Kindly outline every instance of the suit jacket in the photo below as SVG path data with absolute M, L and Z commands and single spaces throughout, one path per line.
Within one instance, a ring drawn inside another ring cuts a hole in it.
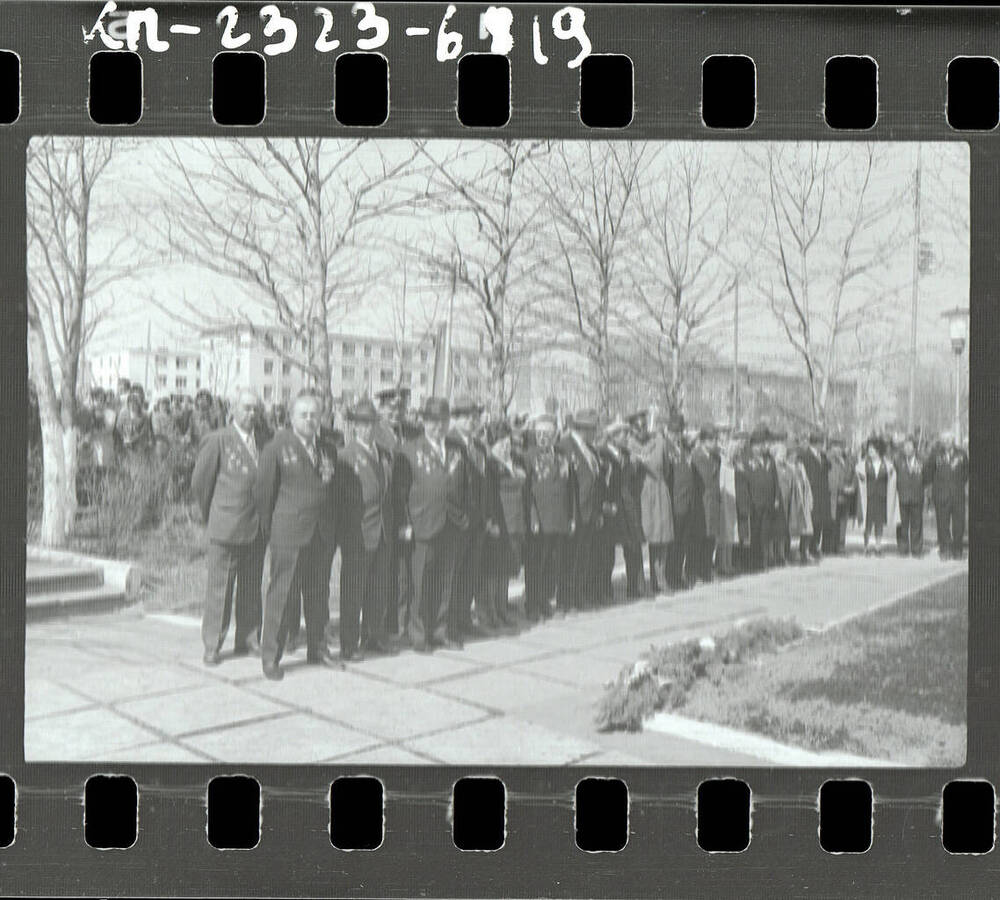
M 628 450 L 617 450 L 606 446 L 601 453 L 604 480 L 605 506 L 613 505 L 614 511 L 608 510 L 605 514 L 605 527 L 613 541 L 624 544 L 641 544 L 643 540 L 639 495 L 635 492 L 636 482 L 635 470 L 639 464 L 633 461 Z
M 576 510 L 578 525 L 589 525 L 594 522 L 601 511 L 601 506 L 604 500 L 602 486 L 599 456 L 594 448 L 588 447 L 589 453 L 585 454 L 571 434 L 561 442 L 560 447 L 569 460 L 573 479 L 575 498 L 574 506 Z
M 429 541 L 441 532 L 449 521 L 462 531 L 469 529 L 469 520 L 466 511 L 464 457 L 461 449 L 449 441 L 445 442 L 446 459 L 443 463 L 426 435 L 421 436 L 403 445 L 396 457 L 393 476 L 394 488 L 403 517 L 402 524 L 412 525 L 414 538 L 419 541 Z
M 668 447 L 669 481 L 674 517 L 683 517 L 691 511 L 696 500 L 700 505 L 700 498 L 696 497 L 697 487 L 690 456 L 682 450 Z
M 932 499 L 935 504 L 964 501 L 966 483 L 968 479 L 968 457 L 961 448 L 954 450 L 951 456 L 943 449 L 938 449 L 928 460 L 925 469 L 925 481 L 932 485 Z
M 901 454 L 896 464 L 897 488 L 900 504 L 907 503 L 916 503 L 923 504 L 925 487 L 923 477 L 924 466 L 918 456 L 914 456 L 914 467 L 912 471 L 905 457 Z
M 191 477 L 191 490 L 197 500 L 211 540 L 229 544 L 244 544 L 255 540 L 259 529 L 259 519 L 253 493 L 257 475 L 258 465 L 234 425 L 230 425 L 207 434 L 202 440 Z
M 536 523 L 541 534 L 568 534 L 575 517 L 575 495 L 570 460 L 562 451 L 553 448 L 548 454 L 536 446 L 524 453 L 524 466 L 526 473 L 530 523 L 533 531 Z
M 696 481 L 696 493 L 700 494 L 704 516 L 706 537 L 718 539 L 721 532 L 721 489 L 720 482 L 721 456 L 717 453 L 711 453 L 704 446 L 699 446 L 692 452 L 691 461 Z
M 746 480 L 747 499 L 751 510 L 758 510 L 769 512 L 774 509 L 780 498 L 776 467 L 772 458 L 768 455 L 758 460 L 751 456 L 744 464 L 744 476 Z
M 301 547 L 307 545 L 318 531 L 323 541 L 330 545 L 336 544 L 337 456 L 336 447 L 317 439 L 317 465 L 313 465 L 301 441 L 291 429 L 281 429 L 260 453 L 254 496 L 262 528 L 273 544 L 285 547 Z
M 491 475 L 488 464 L 488 451 L 481 442 L 471 437 L 466 441 L 455 431 L 447 436 L 446 444 L 451 445 L 462 454 L 463 461 L 465 509 L 468 519 L 470 531 L 482 531 L 487 520 L 497 524 L 497 509 L 499 505 L 499 497 L 494 495 L 495 485 L 491 485 Z
M 370 452 L 353 440 L 339 453 L 338 504 L 339 519 L 338 528 L 342 545 L 355 549 L 376 550 L 382 539 L 391 544 L 395 533 L 393 507 L 392 478 L 393 455 L 376 443 Z
M 809 481 L 814 503 L 813 512 L 814 519 L 825 521 L 831 517 L 830 506 L 830 490 L 829 481 L 830 463 L 826 454 L 821 451 L 814 452 L 811 447 L 799 455 Z

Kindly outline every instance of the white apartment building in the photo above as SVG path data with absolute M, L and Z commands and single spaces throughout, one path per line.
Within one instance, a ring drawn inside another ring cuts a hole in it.
M 160 347 L 151 349 L 143 348 L 132 348 L 96 355 L 88 361 L 90 386 L 115 390 L 120 378 L 143 385 L 148 395 L 171 394 L 193 394 L 203 386 L 201 353 L 197 349 Z

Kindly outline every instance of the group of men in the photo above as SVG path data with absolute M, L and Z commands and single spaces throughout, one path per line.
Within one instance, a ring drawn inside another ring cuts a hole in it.
M 346 435 L 331 432 L 322 396 L 306 390 L 291 403 L 288 426 L 262 437 L 257 397 L 244 391 L 232 409 L 231 422 L 202 438 L 190 485 L 205 518 L 210 546 L 202 633 L 206 665 L 218 665 L 234 605 L 236 654 L 259 653 L 266 678 L 282 679 L 281 657 L 305 618 L 306 662 L 335 668 L 368 654 L 395 654 L 404 645 L 424 654 L 441 647 L 459 651 L 470 637 L 515 633 L 530 622 L 611 602 L 616 549 L 621 546 L 629 598 L 689 587 L 696 581 L 844 551 L 844 497 L 857 490 L 856 457 L 818 432 L 801 445 L 760 426 L 749 434 L 723 434 L 711 424 L 693 433 L 678 414 L 661 426 L 653 409 L 605 424 L 594 410 L 583 410 L 561 422 L 556 413 L 537 416 L 522 427 L 484 420 L 482 405 L 469 398 L 427 398 L 415 421 L 406 416 L 406 392 L 392 390 L 348 408 Z M 933 484 L 936 503 L 957 485 L 963 503 L 968 460 L 954 444 L 940 447 L 920 468 L 921 485 Z M 339 655 L 328 646 L 330 581 L 336 551 L 341 553 Z M 509 601 L 509 581 L 524 567 L 524 611 Z M 265 550 L 271 559 L 268 586 L 261 589 Z M 956 498 L 948 515 L 964 521 Z

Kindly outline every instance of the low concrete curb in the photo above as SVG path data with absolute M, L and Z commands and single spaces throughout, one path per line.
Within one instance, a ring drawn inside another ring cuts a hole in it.
M 121 591 L 129 602 L 135 601 L 142 586 L 142 574 L 140 568 L 130 561 L 104 559 L 81 554 L 33 545 L 29 545 L 26 552 L 27 560 L 32 559 L 53 562 L 60 562 L 85 566 L 102 568 L 104 575 L 104 585 Z

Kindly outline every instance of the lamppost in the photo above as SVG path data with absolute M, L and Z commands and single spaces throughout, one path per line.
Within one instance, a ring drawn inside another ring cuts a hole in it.
M 966 344 L 968 332 L 968 320 L 969 308 L 956 307 L 942 313 L 942 317 L 948 322 L 951 345 L 955 360 L 955 408 L 954 429 L 956 442 L 961 439 L 961 358 Z

